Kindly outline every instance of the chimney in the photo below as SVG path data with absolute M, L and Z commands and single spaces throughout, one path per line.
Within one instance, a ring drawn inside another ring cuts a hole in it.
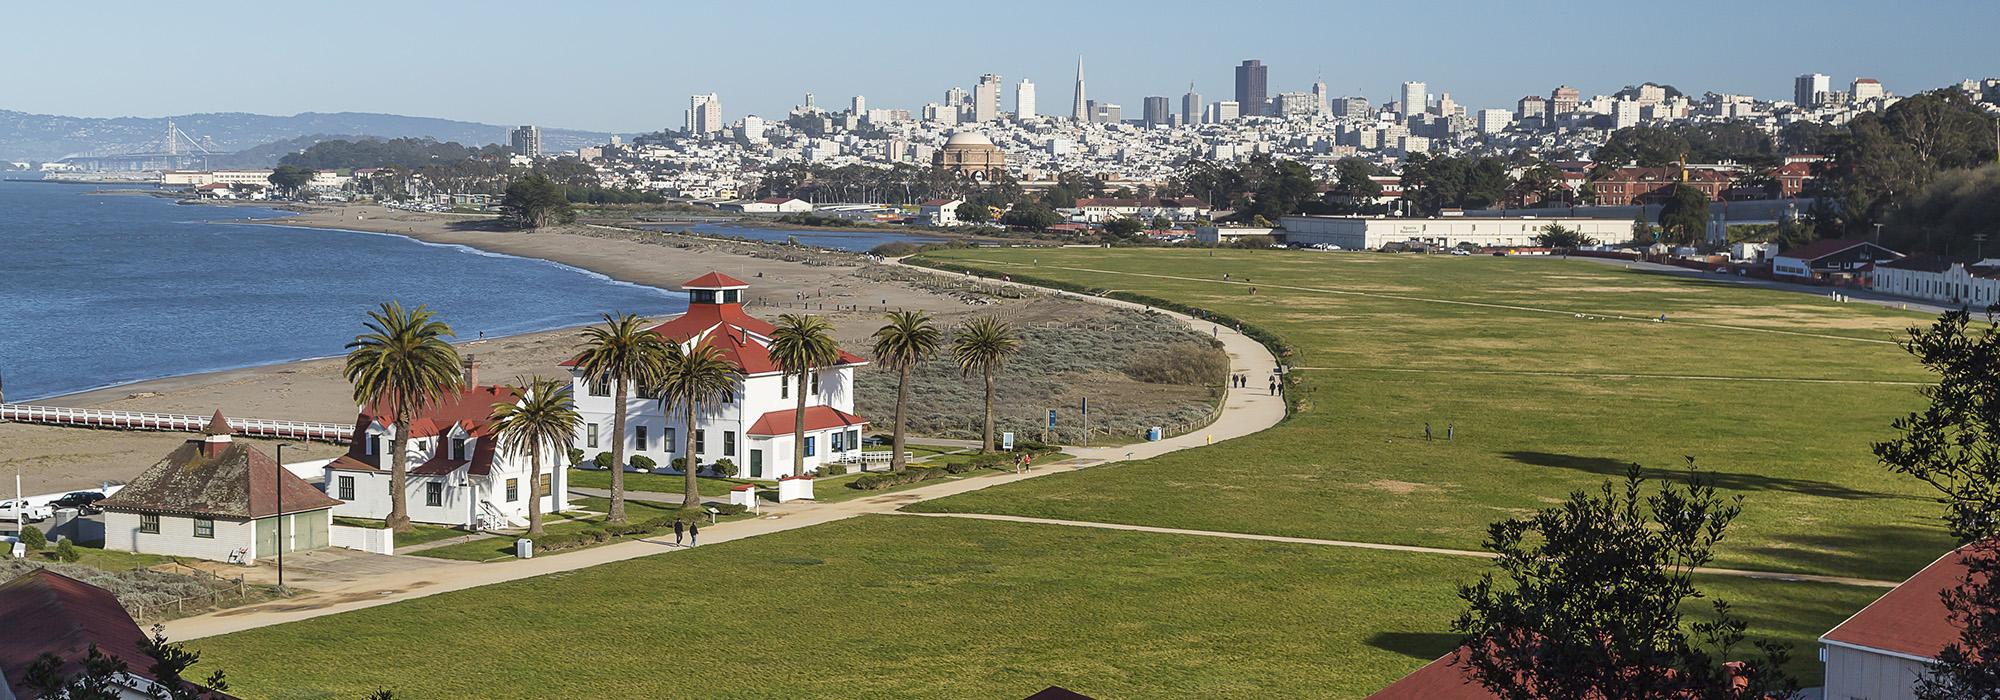
M 463 366 L 464 382 L 468 388 L 474 388 L 479 386 L 478 377 L 478 364 L 475 355 L 468 354 L 464 357 Z
M 221 412 L 217 410 L 203 431 L 203 441 L 202 451 L 205 456 L 214 457 L 226 450 L 232 444 L 232 430 Z

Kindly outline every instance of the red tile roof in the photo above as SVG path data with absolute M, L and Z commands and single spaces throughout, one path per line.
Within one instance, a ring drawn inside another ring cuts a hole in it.
M 1836 254 L 1860 246 L 1870 246 L 1881 247 L 1870 242 L 1856 239 L 1822 239 L 1797 248 L 1780 252 L 1778 256 L 1810 261 Z M 1882 251 L 1902 257 L 1883 247 Z
M 678 343 L 685 343 L 704 337 L 723 354 L 724 358 L 746 375 L 752 375 L 776 372 L 780 369 L 768 352 L 769 339 L 776 329 L 772 324 L 756 318 L 743 311 L 741 304 L 690 304 L 686 313 L 650 328 L 665 338 Z M 868 360 L 841 349 L 839 366 L 866 364 Z M 573 358 L 561 363 L 565 367 L 574 367 L 577 361 Z
M 1465 649 L 1461 648 L 1435 660 L 1368 697 L 1368 700 L 1497 700 L 1498 696 L 1470 678 L 1467 668 L 1454 664 Z
M 26 692 L 20 685 L 28 667 L 44 654 L 53 654 L 65 662 L 59 671 L 66 676 L 78 672 L 91 644 L 106 654 L 126 661 L 129 673 L 152 678 L 147 670 L 154 662 L 142 651 L 145 635 L 110 592 L 45 569 L 34 569 L 0 586 L 0 631 L 0 669 L 4 669 L 6 683 L 18 693 Z M 217 693 L 215 697 L 227 699 L 231 696 Z
M 733 277 L 717 272 L 711 272 L 683 283 L 682 288 L 712 288 L 747 287 L 748 283 Z
M 806 409 L 805 430 L 816 431 L 842 427 L 857 427 L 868 423 L 864 418 L 826 406 L 811 406 Z M 791 434 L 796 426 L 796 408 L 764 413 L 745 434 L 766 436 Z
M 433 404 L 425 407 L 410 420 L 410 437 L 427 437 L 446 433 L 456 426 L 463 426 L 471 435 L 484 436 L 490 427 L 492 407 L 497 403 L 512 403 L 519 400 L 520 392 L 516 387 L 493 385 L 468 387 Z M 394 423 L 396 416 L 392 407 L 379 403 L 363 408 L 361 417 L 386 427 Z M 362 432 L 356 432 L 355 436 L 357 443 Z M 365 431 L 365 424 L 358 428 Z
M 1940 594 L 1944 590 L 1957 586 L 1966 574 L 1966 568 L 1960 561 L 1960 549 L 1946 554 L 1821 637 L 1822 641 L 1849 645 L 1927 659 L 1932 659 L 1946 646 L 1957 640 L 1960 630 L 1950 620 Z

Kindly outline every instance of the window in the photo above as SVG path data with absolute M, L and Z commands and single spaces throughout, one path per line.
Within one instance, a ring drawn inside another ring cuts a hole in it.
M 442 506 L 442 490 L 443 484 L 438 482 L 433 481 L 426 483 L 426 505 L 432 507 L 437 507 Z
M 459 437 L 454 437 L 448 442 L 449 447 L 448 458 L 454 460 L 458 460 L 465 459 L 466 447 L 466 442 L 465 438 Z
M 821 385 L 820 372 L 814 370 L 810 376 L 811 380 L 810 387 L 810 394 L 816 396 L 820 394 Z
M 377 447 L 380 436 L 369 436 L 363 440 L 364 456 L 373 456 L 377 454 Z
M 586 447 L 591 448 L 598 448 L 598 439 L 599 425 L 594 424 L 587 424 Z
M 207 518 L 198 518 L 193 520 L 193 536 L 197 538 L 213 539 L 215 535 L 214 530 L 215 520 Z
M 519 480 L 516 478 L 510 478 L 505 481 L 506 502 L 518 502 L 519 498 Z
M 724 457 L 734 457 L 736 454 L 736 433 L 733 431 L 724 431 L 723 443 L 722 448 Z
M 678 446 L 676 439 L 675 429 L 671 427 L 663 428 L 665 448 L 664 449 L 670 453 L 674 451 Z
M 789 398 L 790 386 L 790 375 L 785 375 L 781 377 L 781 399 Z
M 830 445 L 832 451 L 836 453 L 844 451 L 844 432 L 837 431 L 831 434 Z
M 634 446 L 637 450 L 644 451 L 649 449 L 649 443 L 648 427 L 643 425 L 635 427 Z
M 353 476 L 340 476 L 338 479 L 338 496 L 341 500 L 352 501 L 355 497 L 354 493 L 355 481 Z
M 150 534 L 158 534 L 160 531 L 160 516 L 156 514 L 142 514 L 140 522 L 140 532 Z
M 535 494 L 536 497 L 547 495 L 552 493 L 551 484 L 552 475 L 546 473 L 540 475 Z
M 847 444 L 850 450 L 861 448 L 861 443 L 859 435 L 859 429 L 852 429 L 848 431 Z
M 608 373 L 604 374 L 600 374 L 595 380 L 591 382 L 589 389 L 589 395 L 599 397 L 607 397 L 611 396 L 611 390 L 609 377 Z
M 702 454 L 707 452 L 704 429 L 697 429 L 694 434 L 695 444 L 694 451 L 696 455 Z
M 815 456 L 816 452 L 816 436 L 807 436 L 804 441 L 805 449 L 805 456 L 810 457 Z

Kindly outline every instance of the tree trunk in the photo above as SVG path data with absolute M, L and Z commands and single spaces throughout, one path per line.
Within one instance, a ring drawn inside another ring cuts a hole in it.
M 616 384 L 614 391 L 614 419 L 611 439 L 613 443 L 612 453 L 613 457 L 611 487 L 611 495 L 607 522 L 621 524 L 625 522 L 625 496 L 624 473 L 626 461 L 624 436 L 626 428 L 627 387 L 629 383 L 622 377 L 612 377 Z
M 540 506 L 541 490 L 539 479 L 541 472 L 541 446 L 538 442 L 530 446 L 531 470 L 528 490 L 530 494 L 528 507 L 529 517 L 528 535 L 535 536 L 543 534 L 543 529 Z
M 407 480 L 408 412 L 405 407 L 398 406 L 396 411 L 397 419 L 394 426 L 395 435 L 392 441 L 391 467 L 392 499 L 391 511 L 385 522 L 388 528 L 397 533 L 406 533 L 413 530 L 407 511 Z
M 894 416 L 891 467 L 891 472 L 900 472 L 906 469 L 905 452 L 905 411 L 908 387 L 912 371 L 907 365 L 900 368 L 898 390 Z
M 684 482 L 682 508 L 697 507 L 701 503 L 696 472 L 697 462 L 695 441 L 697 417 L 695 403 L 689 400 L 687 408 L 686 432 L 685 436 L 686 446 L 682 467 Z
M 802 476 L 805 472 L 805 427 L 806 393 L 808 389 L 806 371 L 801 371 L 798 376 L 798 384 L 794 387 L 796 395 L 794 461 L 793 476 Z
M 990 452 L 994 450 L 994 381 L 992 364 L 987 364 L 984 369 L 985 398 L 984 431 L 981 452 Z

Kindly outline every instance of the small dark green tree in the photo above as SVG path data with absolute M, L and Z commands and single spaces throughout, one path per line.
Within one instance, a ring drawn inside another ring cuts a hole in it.
M 128 672 L 129 666 L 125 661 L 104 653 L 93 642 L 86 648 L 86 655 L 77 674 L 68 677 L 63 674 L 64 660 L 52 653 L 44 653 L 27 667 L 21 685 L 28 690 L 26 697 L 63 698 L 70 700 L 118 700 L 123 697 L 120 691 L 122 677 Z
M 293 165 L 278 165 L 267 178 L 268 182 L 284 196 L 291 197 L 296 197 L 303 188 L 311 181 L 315 174 L 313 170 Z
M 1621 490 L 1607 480 L 1597 493 L 1575 491 L 1564 504 L 1490 526 L 1486 548 L 1498 554 L 1496 569 L 1458 591 L 1468 607 L 1453 626 L 1463 637 L 1462 663 L 1471 677 L 1497 695 L 1512 700 L 1551 698 L 1616 698 L 1636 700 L 1684 700 L 1689 697 L 1746 700 L 1791 696 L 1798 684 L 1781 670 L 1789 657 L 1789 645 L 1758 641 L 1759 658 L 1731 659 L 1748 626 L 1722 600 L 1713 601 L 1713 620 L 1684 623 L 1683 604 L 1705 597 L 1694 585 L 1694 571 L 1709 561 L 1728 524 L 1741 512 L 1741 498 L 1722 499 L 1690 461 L 1687 485 L 1666 484 L 1648 496 L 1638 466 L 1634 464 Z
M 58 560 L 65 563 L 74 563 L 80 560 L 81 554 L 70 539 L 66 538 L 61 538 L 58 542 L 55 551 L 55 555 Z
M 1119 238 L 1129 238 L 1137 235 L 1144 230 L 1144 224 L 1134 218 L 1120 217 L 1103 223 L 1104 231 Z
M 501 203 L 502 220 L 505 224 L 518 229 L 532 229 L 560 223 L 567 223 L 574 220 L 574 212 L 562 188 L 541 173 L 532 173 L 509 183 Z
M 1659 218 L 1663 241 L 1670 244 L 1695 245 L 1701 243 L 1705 235 L 1709 214 L 1709 197 L 1700 190 L 1684 184 L 1675 184 L 1672 189 L 1668 199 L 1661 207 Z
M 24 526 L 20 534 L 20 540 L 27 550 L 34 551 L 41 551 L 47 544 L 46 538 L 39 528 L 32 526 Z
M 1959 640 L 1939 652 L 1929 674 L 1917 683 L 1917 695 L 1928 700 L 2000 697 L 2000 322 L 1988 321 L 1983 327 L 1969 331 L 1971 313 L 1964 309 L 1944 313 L 1929 329 L 1910 329 L 1904 348 L 1939 379 L 1922 391 L 1931 404 L 1892 423 L 1899 436 L 1872 446 L 1875 454 L 1890 471 L 1914 477 L 1938 490 L 1948 508 L 1944 522 L 1961 542 L 1960 559 L 1969 572 L 1958 586 L 1941 594 L 1952 623 L 1960 628 Z
M 1594 240 L 1584 235 L 1578 230 L 1564 227 L 1558 223 L 1552 222 L 1541 228 L 1534 238 L 1538 245 L 1553 248 L 1575 248 L 1593 244 Z
M 958 220 L 971 223 L 984 223 L 992 219 L 992 210 L 984 204 L 969 202 L 960 205 L 956 208 L 955 213 Z
M 227 692 L 228 686 L 224 671 L 217 669 L 199 685 L 184 679 L 183 674 L 200 660 L 200 653 L 186 650 L 181 643 L 169 642 L 164 634 L 164 627 L 156 624 L 152 629 L 152 636 L 143 642 L 142 650 L 153 662 L 148 670 L 157 685 L 151 695 L 158 700 L 203 700 L 213 697 L 213 692 Z
M 1001 223 L 1010 226 L 1040 232 L 1061 222 L 1061 216 L 1048 206 L 1038 203 L 1024 203 L 1012 207 L 1001 219 Z

